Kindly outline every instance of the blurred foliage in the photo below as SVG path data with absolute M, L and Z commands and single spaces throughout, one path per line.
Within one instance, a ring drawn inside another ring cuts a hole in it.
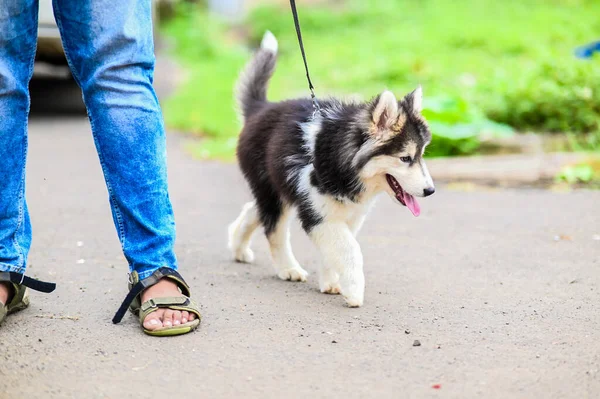
M 208 13 L 187 3 L 181 3 L 178 9 L 179 16 L 168 22 L 162 29 L 165 34 L 175 39 L 175 53 L 185 66 L 185 82 L 181 84 L 174 96 L 170 97 L 164 105 L 165 118 L 168 125 L 183 131 L 205 135 L 209 137 L 226 139 L 238 134 L 239 126 L 234 109 L 233 87 L 240 69 L 248 59 L 248 50 L 230 37 L 226 26 L 216 18 L 209 17 Z
M 493 119 L 504 122 L 522 129 L 532 129 L 550 132 L 573 132 L 577 133 L 596 132 L 600 131 L 600 59 L 595 56 L 593 60 L 586 61 L 558 59 L 554 61 L 542 64 L 516 78 L 513 83 L 505 88 L 499 101 L 495 104 L 489 104 L 488 113 Z
M 563 168 L 555 178 L 556 182 L 565 182 L 571 184 L 585 184 L 592 188 L 600 188 L 600 157 L 591 157 L 587 160 L 573 165 L 568 165 Z
M 465 155 L 475 153 L 480 146 L 480 137 L 484 135 L 504 136 L 513 134 L 511 127 L 491 121 L 484 116 L 482 112 L 476 109 L 463 99 L 459 98 L 439 97 L 434 97 L 427 100 L 423 112 L 432 132 L 432 141 L 426 150 L 426 155 L 431 157 Z
M 588 164 L 579 164 L 572 166 L 568 166 L 563 169 L 558 176 L 559 180 L 563 180 L 569 183 L 573 183 L 582 182 L 586 183 L 591 181 L 594 176 L 594 170 L 592 166 Z
M 424 86 L 426 115 L 435 137 L 427 152 L 431 156 L 469 154 L 478 150 L 480 133 L 510 134 L 511 130 L 503 122 L 519 130 L 571 132 L 585 148 L 597 148 L 600 89 L 600 67 L 598 58 L 583 60 L 573 57 L 576 46 L 595 40 L 600 29 L 600 2 L 595 0 L 526 0 L 508 3 L 491 0 L 377 0 L 338 0 L 298 5 L 309 65 L 318 95 L 356 95 L 366 99 L 387 88 L 401 96 L 420 84 Z M 164 32 L 175 40 L 175 53 L 187 67 L 189 75 L 185 83 L 165 105 L 166 122 L 175 128 L 199 133 L 212 138 L 210 146 L 215 153 L 226 154 L 240 128 L 233 106 L 233 86 L 239 72 L 259 42 L 265 30 L 270 30 L 277 36 L 280 46 L 279 64 L 269 90 L 271 100 L 307 95 L 307 91 L 302 62 L 288 3 L 283 1 L 254 8 L 242 26 L 227 26 L 202 8 L 184 3 L 179 6 L 178 15 L 165 26 Z M 582 140 L 581 132 L 593 132 Z

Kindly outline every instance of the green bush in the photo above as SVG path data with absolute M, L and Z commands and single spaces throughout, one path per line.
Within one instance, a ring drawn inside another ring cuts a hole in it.
M 583 133 L 599 131 L 600 127 L 600 59 L 596 57 L 591 60 L 569 60 L 565 62 L 560 60 L 544 63 L 504 87 L 498 102 L 488 104 L 487 114 L 492 119 L 509 124 L 523 130 L 531 130 L 547 132 L 568 132 Z

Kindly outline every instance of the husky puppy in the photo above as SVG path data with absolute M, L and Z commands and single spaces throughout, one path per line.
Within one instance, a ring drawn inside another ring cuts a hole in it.
M 277 40 L 267 31 L 258 50 L 241 75 L 237 87 L 237 100 L 244 125 L 237 148 L 237 157 L 242 171 L 253 193 L 254 201 L 244 205 L 241 214 L 229 227 L 229 248 L 237 261 L 250 263 L 255 258 L 249 244 L 253 233 L 261 224 L 266 234 L 277 275 L 283 280 L 306 281 L 307 273 L 299 264 L 292 252 L 288 223 L 291 210 L 295 208 L 302 227 L 319 249 L 324 259 L 319 275 L 320 292 L 332 294 L 341 293 L 350 307 L 362 306 L 364 298 L 363 256 L 356 236 L 377 194 L 387 192 L 393 201 L 405 206 L 417 217 L 420 213 L 420 207 L 415 197 L 424 197 L 435 193 L 434 184 L 423 159 L 424 150 L 431 140 L 431 134 L 421 113 L 423 92 L 420 87 L 398 101 L 390 91 L 384 91 L 367 103 L 349 103 L 331 99 L 320 101 L 320 111 L 314 113 L 311 99 L 297 99 L 273 103 L 267 101 L 266 93 L 268 82 L 274 71 L 277 55 Z

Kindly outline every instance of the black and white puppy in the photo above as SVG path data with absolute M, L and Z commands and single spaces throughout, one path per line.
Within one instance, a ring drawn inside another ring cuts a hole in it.
M 350 307 L 362 306 L 364 299 L 363 257 L 356 236 L 377 194 L 386 191 L 393 200 L 405 206 L 417 217 L 421 210 L 415 198 L 434 194 L 434 184 L 423 159 L 424 150 L 431 140 L 431 134 L 421 113 L 422 91 L 420 87 L 398 101 L 392 92 L 385 91 L 367 103 L 346 103 L 331 99 L 320 102 L 321 110 L 314 114 L 311 99 L 298 99 L 272 103 L 267 101 L 266 93 L 268 82 L 274 71 L 277 55 L 277 40 L 267 31 L 259 49 L 241 75 L 237 89 L 237 97 L 244 124 L 238 143 L 237 156 L 242 171 L 252 191 L 255 200 L 244 205 L 241 215 L 229 226 L 229 247 L 238 262 L 252 262 L 254 257 L 250 247 L 251 235 L 261 224 L 264 228 L 277 274 L 283 280 L 306 281 L 307 273 L 298 263 L 292 252 L 288 223 L 291 210 L 295 208 L 302 227 L 320 250 L 324 259 L 319 275 L 320 290 L 324 293 L 335 294 L 341 293 Z

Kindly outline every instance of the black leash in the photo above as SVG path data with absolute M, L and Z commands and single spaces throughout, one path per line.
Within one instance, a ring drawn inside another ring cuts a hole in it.
M 313 116 L 320 111 L 320 107 L 316 98 L 314 91 L 314 87 L 311 80 L 309 73 L 303 42 L 300 27 L 299 20 L 296 7 L 295 0 L 290 0 L 290 4 L 293 15 L 295 26 L 300 48 L 303 59 L 306 72 L 306 76 L 308 81 L 314 111 Z
M 21 285 L 29 288 L 33 290 L 45 293 L 50 293 L 54 291 L 57 285 L 54 283 L 45 282 L 25 276 L 25 275 L 14 272 L 0 272 L 0 282 L 10 282 L 14 284 Z

